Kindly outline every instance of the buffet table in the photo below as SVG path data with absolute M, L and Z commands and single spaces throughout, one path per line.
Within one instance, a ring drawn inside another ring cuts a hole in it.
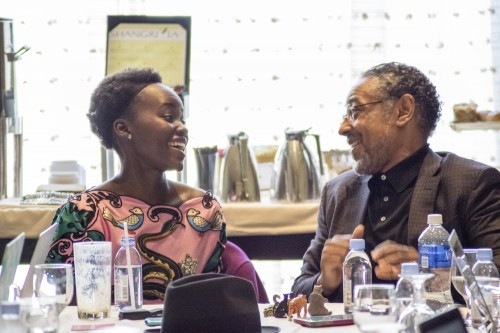
M 315 233 L 317 221 L 318 202 L 301 203 L 221 203 L 227 223 L 227 233 L 229 239 L 240 246 L 248 255 L 252 259 L 301 259 Z M 25 251 L 27 256 L 22 258 L 22 262 L 28 262 L 31 255 L 30 249 L 34 246 L 40 232 L 49 226 L 58 206 L 19 205 L 19 199 L 7 199 L 0 201 L 0 256 L 2 255 L 5 244 L 23 231 L 26 233 Z
M 82 332 L 103 332 L 132 333 L 141 333 L 149 327 L 145 325 L 144 320 L 118 320 L 118 316 L 117 312 L 113 307 L 110 317 L 102 320 L 92 321 L 78 319 L 76 306 L 70 306 L 63 310 L 60 319 L 60 326 L 59 333 L 67 333 L 76 331 L 71 331 L 71 326 L 76 325 L 109 324 L 110 325 L 99 330 L 87 331 L 79 331 Z M 332 327 L 314 328 L 306 328 L 284 318 L 266 317 L 263 316 L 263 309 L 270 305 L 264 304 L 259 304 L 259 309 L 261 317 L 261 326 L 276 326 L 280 328 L 282 333 L 301 332 L 333 332 L 358 333 L 360 332 L 357 327 L 353 325 Z M 329 309 L 332 310 L 333 314 L 343 314 L 343 304 L 339 303 L 328 303 L 324 305 Z M 158 308 L 158 305 L 145 305 L 144 308 L 149 309 Z

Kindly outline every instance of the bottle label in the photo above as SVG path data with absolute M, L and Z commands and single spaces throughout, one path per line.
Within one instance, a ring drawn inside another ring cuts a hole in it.
M 128 275 L 126 274 L 122 274 L 118 273 L 115 277 L 115 284 L 114 288 L 115 298 L 115 302 L 128 302 L 129 298 L 128 283 Z
M 352 284 L 351 280 L 347 279 L 344 279 L 343 294 L 344 303 L 350 305 L 352 302 Z
M 419 245 L 419 263 L 420 267 L 425 269 L 442 268 L 451 268 L 451 263 L 452 253 L 449 245 Z
M 420 264 L 421 268 L 428 269 L 429 267 L 429 257 L 427 256 L 421 255 L 420 258 Z

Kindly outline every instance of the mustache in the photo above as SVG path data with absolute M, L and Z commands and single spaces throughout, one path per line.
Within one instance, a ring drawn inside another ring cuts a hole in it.
M 355 142 L 359 142 L 360 137 L 359 136 L 354 134 L 351 134 L 347 136 L 347 141 L 349 145 L 351 145 Z

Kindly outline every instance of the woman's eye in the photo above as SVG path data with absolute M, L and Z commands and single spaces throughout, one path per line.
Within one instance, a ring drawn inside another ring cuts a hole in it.
M 167 114 L 165 114 L 164 117 L 166 120 L 170 122 L 173 121 L 173 115 Z

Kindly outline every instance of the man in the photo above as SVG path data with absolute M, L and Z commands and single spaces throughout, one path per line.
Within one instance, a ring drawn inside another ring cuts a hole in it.
M 339 134 L 346 136 L 356 163 L 354 169 L 341 174 L 327 183 L 323 191 L 318 216 L 318 226 L 316 234 L 304 256 L 301 275 L 297 277 L 292 288 L 293 293 L 311 294 L 314 284 L 322 285 L 324 295 L 332 302 L 342 302 L 342 265 L 348 250 L 350 238 L 365 238 L 366 250 L 372 261 L 374 283 L 398 280 L 401 262 L 418 261 L 418 237 L 427 226 L 427 215 L 433 213 L 443 214 L 443 227 L 450 232 L 455 229 L 464 247 L 471 248 L 488 247 L 493 249 L 495 265 L 500 268 L 500 172 L 496 169 L 483 164 L 459 157 L 451 153 L 434 153 L 426 142 L 434 130 L 441 114 L 441 105 L 435 87 L 425 75 L 415 68 L 401 63 L 386 63 L 372 68 L 364 73 L 361 79 L 352 89 L 347 98 L 347 112 L 340 126 Z

